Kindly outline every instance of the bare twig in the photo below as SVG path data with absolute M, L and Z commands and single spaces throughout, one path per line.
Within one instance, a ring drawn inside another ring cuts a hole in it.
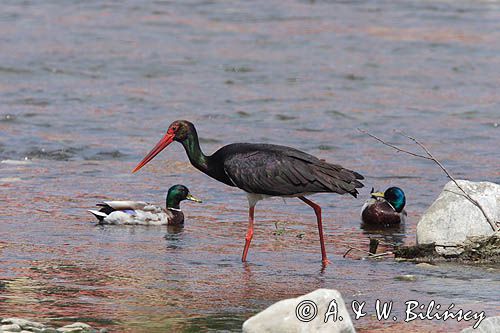
M 371 253 L 365 250 L 352 246 L 350 246 L 348 250 L 345 252 L 343 257 L 344 257 L 350 252 L 353 250 L 357 250 L 357 251 L 365 253 L 369 255 L 371 255 Z
M 377 254 L 373 254 L 368 257 L 370 258 L 375 258 L 389 255 L 393 255 L 393 252 L 391 251 L 387 251 L 389 252 L 385 252 Z
M 379 240 L 374 238 L 370 238 L 369 248 L 369 252 L 372 254 L 376 254 L 378 246 L 380 242 Z
M 436 163 L 455 184 L 464 194 L 468 200 L 479 208 L 483 214 L 494 231 L 497 231 L 497 228 L 495 224 L 488 216 L 481 205 L 474 199 L 460 186 L 456 180 L 448 171 L 442 164 L 439 160 L 437 160 L 427 148 L 420 142 L 416 139 L 400 131 L 400 133 L 408 138 L 413 141 L 422 148 L 431 159 Z
M 346 257 L 348 253 L 349 253 L 354 249 L 351 247 L 344 253 L 343 258 L 345 258 Z
M 369 255 L 363 258 L 375 258 L 379 257 L 393 254 L 391 251 L 378 254 L 376 254 L 370 253 L 370 252 L 356 247 L 350 246 L 348 250 L 344 253 L 343 257 L 345 258 L 349 252 L 350 253 L 353 250 L 358 250 L 356 251 L 362 252 L 367 254 Z
M 432 160 L 432 158 L 422 155 L 406 150 L 400 148 L 396 146 L 386 142 L 374 135 L 362 129 L 358 128 L 359 131 L 371 137 L 385 145 L 390 147 L 398 151 L 399 152 L 403 152 L 413 156 L 425 159 Z
M 383 144 L 392 148 L 399 152 L 403 152 L 413 156 L 433 161 L 435 163 L 441 168 L 450 180 L 452 180 L 457 187 L 471 203 L 480 209 L 480 210 L 493 230 L 494 231 L 498 230 L 496 223 L 489 218 L 484 209 L 479 203 L 479 202 L 474 199 L 459 185 L 457 181 L 443 165 L 438 159 L 434 157 L 432 153 L 427 149 L 428 148 L 415 138 L 408 135 L 401 131 L 396 131 L 400 134 L 411 140 L 424 150 L 427 156 L 405 150 L 398 147 L 394 145 L 390 144 L 374 135 L 364 130 L 358 128 L 359 131 L 370 136 Z

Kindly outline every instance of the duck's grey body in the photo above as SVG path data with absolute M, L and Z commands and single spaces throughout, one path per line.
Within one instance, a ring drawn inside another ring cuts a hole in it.
M 95 210 L 88 210 L 99 219 L 99 224 L 124 225 L 179 225 L 184 223 L 184 216 L 181 210 L 173 208 L 165 209 L 159 206 L 140 201 L 107 201 L 96 205 L 100 207 L 99 211 Z

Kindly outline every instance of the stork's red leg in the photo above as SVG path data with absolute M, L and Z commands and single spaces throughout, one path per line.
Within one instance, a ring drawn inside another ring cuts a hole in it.
M 251 241 L 253 236 L 254 230 L 253 231 L 254 219 L 254 207 L 256 206 L 250 206 L 249 209 L 249 223 L 247 233 L 245 239 L 245 246 L 243 252 L 242 258 L 242 262 L 245 262 L 250 244 Z
M 302 196 L 298 197 L 298 198 L 313 208 L 315 212 L 317 219 L 318 228 L 320 241 L 321 246 L 322 260 L 323 265 L 326 265 L 330 263 L 330 262 L 327 258 L 324 241 L 322 222 L 321 209 L 321 207 L 315 203 L 308 199 Z

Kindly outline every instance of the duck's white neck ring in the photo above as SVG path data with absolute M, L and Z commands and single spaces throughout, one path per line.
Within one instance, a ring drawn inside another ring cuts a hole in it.
M 386 201 L 392 209 L 396 212 L 397 212 L 397 211 L 393 205 L 388 201 Z
M 177 211 L 181 212 L 181 209 L 173 208 L 167 208 L 168 210 Z

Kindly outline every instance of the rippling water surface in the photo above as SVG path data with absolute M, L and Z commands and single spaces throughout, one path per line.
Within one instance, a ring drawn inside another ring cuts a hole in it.
M 390 331 L 455 332 L 469 323 L 430 321 L 402 322 L 405 300 L 431 301 L 495 315 L 500 312 L 498 268 L 444 265 L 428 270 L 387 259 L 376 261 L 359 260 L 361 252 L 341 257 L 350 246 L 367 248 L 369 234 L 360 228 L 359 211 L 372 186 L 380 190 L 395 184 L 406 190 L 409 220 L 404 229 L 378 237 L 389 242 L 414 244 L 416 222 L 448 180 L 435 165 L 393 151 L 355 130 L 361 127 L 407 149 L 417 148 L 393 130 L 402 130 L 421 139 L 457 178 L 500 182 L 499 155 L 500 129 L 500 4 L 486 1 L 338 1 L 235 2 L 189 1 L 156 1 L 146 5 L 140 1 L 3 1 L 0 15 L 0 197 L 2 205 L 0 220 L 0 315 L 36 318 L 49 323 L 83 321 L 118 332 L 198 331 L 226 329 L 238 331 L 246 318 L 278 300 L 293 297 L 321 287 L 338 289 L 347 301 L 393 300 L 398 321 L 377 322 L 371 315 L 354 322 L 359 332 Z M 218 183 L 190 167 L 181 145 L 175 144 L 135 175 L 130 170 L 150 150 L 174 119 L 188 119 L 196 124 L 205 152 L 210 153 L 226 143 L 242 141 L 279 143 L 296 147 L 365 174 L 366 185 L 358 199 L 329 195 L 313 197 L 323 208 L 327 248 L 333 263 L 322 272 L 313 210 L 295 199 L 277 199 L 258 203 L 256 232 L 247 264 L 240 263 L 247 216 L 245 195 Z M 162 203 L 169 185 L 185 183 L 205 204 L 183 204 L 187 220 L 181 232 L 161 227 L 97 227 L 86 210 L 102 199 L 138 199 Z M 414 274 L 417 281 L 399 281 L 396 276 Z

